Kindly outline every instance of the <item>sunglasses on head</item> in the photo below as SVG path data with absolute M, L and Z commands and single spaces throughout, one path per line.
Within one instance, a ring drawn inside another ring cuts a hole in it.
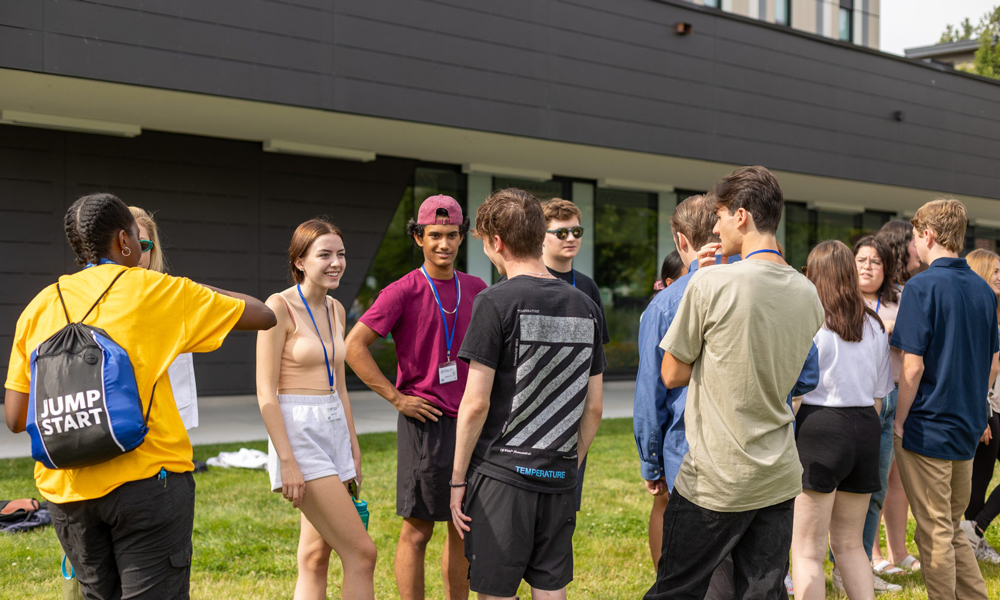
M 577 227 L 567 228 L 565 227 L 557 229 L 547 230 L 546 231 L 555 235 L 560 240 L 566 240 L 571 233 L 574 238 L 578 239 L 582 238 L 585 229 L 581 226 L 575 226 Z
M 142 253 L 146 253 L 153 249 L 154 245 L 154 241 L 143 239 L 139 239 L 140 247 Z

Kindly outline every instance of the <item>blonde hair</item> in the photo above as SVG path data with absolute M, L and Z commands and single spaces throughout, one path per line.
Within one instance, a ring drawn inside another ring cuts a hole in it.
M 966 260 L 972 270 L 977 273 L 980 277 L 989 282 L 998 263 L 1000 263 L 1000 256 L 994 252 L 984 249 L 975 249 L 966 256 Z
M 924 204 L 916 213 L 909 223 L 915 228 L 918 235 L 922 237 L 924 230 L 929 229 L 935 233 L 935 241 L 950 251 L 958 253 L 963 250 L 965 242 L 965 234 L 968 221 L 965 207 L 959 200 L 950 198 L 940 198 Z
M 153 247 L 150 251 L 150 258 L 149 269 L 157 272 L 168 273 L 168 266 L 161 245 L 157 226 L 151 215 L 143 209 L 135 206 L 128 206 L 129 210 L 139 225 L 146 229 L 149 238 L 153 243 Z

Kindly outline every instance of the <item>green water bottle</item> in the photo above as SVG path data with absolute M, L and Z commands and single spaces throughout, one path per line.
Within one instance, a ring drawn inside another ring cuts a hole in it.
M 352 500 L 366 530 L 368 529 L 370 515 L 367 502 L 359 499 L 359 489 L 356 481 L 352 480 L 349 485 L 349 490 Z

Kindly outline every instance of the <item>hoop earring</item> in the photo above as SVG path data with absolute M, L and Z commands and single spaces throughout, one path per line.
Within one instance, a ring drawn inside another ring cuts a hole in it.
M 122 248 L 122 255 L 126 257 L 130 256 L 131 254 L 131 249 L 126 246 Z

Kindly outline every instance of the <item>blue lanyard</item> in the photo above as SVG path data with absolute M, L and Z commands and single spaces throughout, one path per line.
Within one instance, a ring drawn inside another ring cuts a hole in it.
M 875 310 L 876 314 L 878 313 L 880 307 L 881 299 L 881 293 L 878 297 L 877 304 L 877 306 Z
M 455 312 L 454 329 L 449 329 L 444 309 L 438 292 L 423 264 L 420 269 L 428 282 L 437 302 L 444 325 L 445 330 L 446 352 L 448 362 L 450 362 L 450 354 L 452 347 L 454 336 L 458 323 L 458 310 L 461 298 L 461 292 L 457 272 L 454 273 L 453 278 L 455 282 L 457 296 Z
M 575 289 L 576 285 L 576 282 L 575 269 L 571 269 L 572 275 L 572 285 Z
M 323 351 L 329 382 L 331 392 L 334 392 L 334 372 L 331 366 L 331 361 L 314 317 L 309 306 L 304 297 L 299 284 L 295 286 L 314 326 L 314 328 L 319 338 Z M 331 318 L 329 308 L 327 310 L 328 323 L 330 327 L 332 349 L 335 359 L 335 343 Z M 325 298 L 324 300 L 324 306 L 326 306 Z
M 782 256 L 780 252 L 776 250 L 772 249 L 762 249 L 750 253 L 744 257 L 744 260 L 756 254 L 763 253 L 772 253 L 777 255 L 780 257 Z
M 84 267 L 84 269 L 90 268 L 98 265 L 102 265 L 109 264 L 113 265 L 118 264 L 106 258 L 100 258 L 98 263 L 87 263 Z

